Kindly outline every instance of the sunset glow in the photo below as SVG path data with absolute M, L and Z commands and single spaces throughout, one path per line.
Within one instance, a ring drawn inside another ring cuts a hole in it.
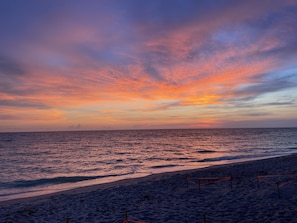
M 0 3 L 0 132 L 19 131 L 86 130 L 167 128 L 269 127 L 297 127 L 297 2 L 292 0 L 250 1 L 231 1 L 161 0 L 144 1 L 140 0 L 64 1 L 11 1 L 5 0 Z

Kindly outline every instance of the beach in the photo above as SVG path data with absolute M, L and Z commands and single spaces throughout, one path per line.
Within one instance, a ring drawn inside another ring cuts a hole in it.
M 199 169 L 157 174 L 134 179 L 128 179 L 115 182 L 91 186 L 35 197 L 0 202 L 0 222 L 74 222 L 124 222 L 125 218 L 132 222 L 297 222 L 297 164 L 297 154 L 259 160 L 215 166 Z

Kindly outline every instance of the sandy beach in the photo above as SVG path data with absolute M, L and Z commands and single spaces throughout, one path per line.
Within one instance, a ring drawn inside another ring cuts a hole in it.
M 53 194 L 17 200 L 5 201 L 0 203 L 0 222 L 22 223 L 29 222 L 124 222 L 127 213 L 129 222 L 297 222 L 297 153 L 286 156 L 233 164 L 223 165 L 188 171 L 160 174 L 134 179 L 129 179 L 111 183 L 80 188 Z

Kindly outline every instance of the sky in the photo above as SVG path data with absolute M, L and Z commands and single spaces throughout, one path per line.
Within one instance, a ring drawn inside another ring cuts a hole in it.
M 293 127 L 297 126 L 297 0 L 151 0 L 61 0 L 1 0 L 0 5 L 0 132 L 29 131 L 137 129 L 208 128 Z

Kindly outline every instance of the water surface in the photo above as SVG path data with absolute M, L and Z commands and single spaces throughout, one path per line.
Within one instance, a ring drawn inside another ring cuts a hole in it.
M 75 187 L 107 182 L 164 172 L 197 168 L 219 164 L 288 154 L 297 152 L 297 128 L 292 128 L 273 129 L 199 129 L 177 130 L 145 130 L 61 132 L 19 133 L 0 133 L 0 200 L 5 200 L 54 192 Z

